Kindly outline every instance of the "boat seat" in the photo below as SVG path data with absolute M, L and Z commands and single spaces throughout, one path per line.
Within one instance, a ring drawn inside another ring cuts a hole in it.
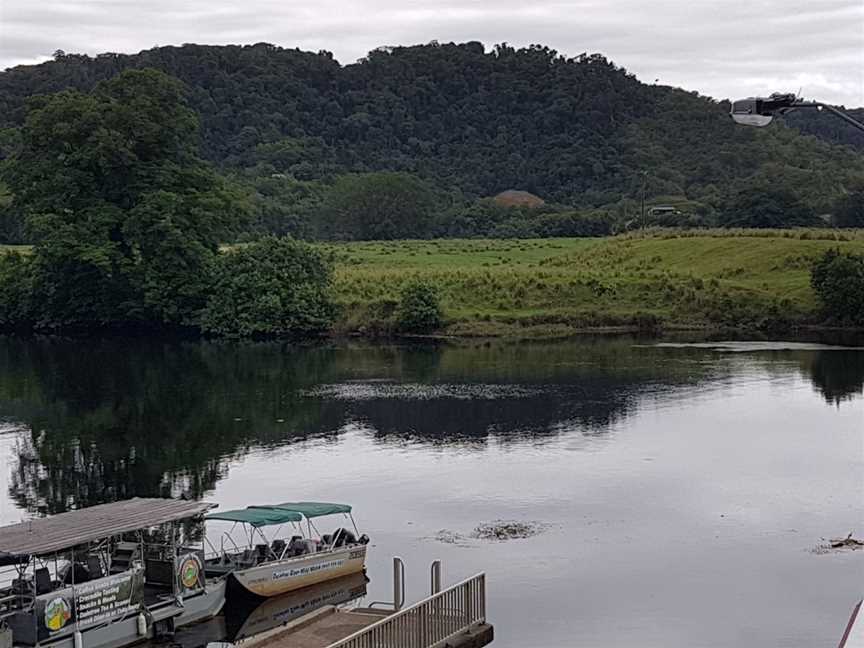
M 77 584 L 87 582 L 89 579 L 89 574 L 84 565 L 76 561 L 75 563 L 68 564 L 61 569 L 58 580 L 63 584 L 67 585 L 72 584 L 74 575 L 74 583 Z
M 98 556 L 90 555 L 87 558 L 87 567 L 91 580 L 101 578 L 105 575 L 101 562 Z
M 271 548 L 273 553 L 277 558 L 282 556 L 282 553 L 285 551 L 287 544 L 283 539 L 277 539 L 272 542 Z
M 290 540 L 288 544 L 288 551 L 287 555 L 290 557 L 297 556 L 301 555 L 305 549 L 303 545 L 304 541 L 302 536 L 294 535 Z
M 49 570 L 46 568 L 39 568 L 34 571 L 34 579 L 36 596 L 52 591 L 53 585 Z
M 314 540 L 300 538 L 291 542 L 291 555 L 298 556 L 315 553 L 318 551 L 318 546 Z

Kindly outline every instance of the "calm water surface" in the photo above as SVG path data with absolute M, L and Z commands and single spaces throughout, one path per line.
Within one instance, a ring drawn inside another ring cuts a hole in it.
M 0 338 L 0 424 L 5 492 L 0 503 L 2 523 L 136 495 L 191 495 L 232 507 L 290 499 L 346 500 L 354 504 L 360 527 L 372 537 L 367 601 L 390 599 L 390 559 L 397 554 L 407 561 L 409 601 L 426 595 L 430 561 L 442 558 L 447 583 L 481 570 L 488 573 L 489 616 L 497 628 L 495 646 L 718 647 L 763 646 L 836 646 L 854 602 L 864 595 L 864 552 L 820 554 L 812 550 L 826 538 L 864 533 L 864 350 L 803 344 L 755 343 L 660 344 L 623 338 L 524 344 L 495 343 L 420 347 L 349 345 L 301 349 L 275 344 L 92 342 Z M 534 521 L 548 525 L 542 534 L 526 540 L 487 543 L 467 538 L 477 524 L 498 519 Z

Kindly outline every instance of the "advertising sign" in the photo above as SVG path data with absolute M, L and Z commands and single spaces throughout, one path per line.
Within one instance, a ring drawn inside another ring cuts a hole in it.
M 134 572 L 128 572 L 95 580 L 84 584 L 75 586 L 76 614 L 80 630 L 105 621 L 124 616 L 138 609 L 143 599 L 144 572 L 139 570 Z
M 143 599 L 144 578 L 143 569 L 102 578 L 52 592 L 37 598 L 35 608 L 38 633 L 40 639 L 73 631 L 76 627 L 81 630 L 121 617 L 138 610 Z
M 203 562 L 199 555 L 194 553 L 190 553 L 177 557 L 177 577 L 179 590 L 185 595 L 202 590 L 205 585 L 205 576 Z

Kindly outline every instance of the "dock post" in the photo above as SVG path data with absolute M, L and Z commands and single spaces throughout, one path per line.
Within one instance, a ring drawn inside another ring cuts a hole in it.
M 393 560 L 393 579 L 394 595 L 393 599 L 394 611 L 398 612 L 403 607 L 405 600 L 405 567 L 404 563 L 400 557 L 396 556 Z
M 434 560 L 431 565 L 431 578 L 430 595 L 435 595 L 441 591 L 441 583 L 442 565 L 440 560 Z

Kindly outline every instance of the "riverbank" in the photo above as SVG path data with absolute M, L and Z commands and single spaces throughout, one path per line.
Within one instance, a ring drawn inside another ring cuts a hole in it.
M 864 230 L 820 230 L 655 230 L 610 238 L 494 239 L 466 239 L 387 241 L 313 244 L 332 258 L 334 269 L 332 292 L 339 314 L 331 334 L 335 337 L 387 337 L 397 335 L 395 320 L 400 291 L 408 281 L 422 280 L 436 286 L 446 323 L 431 335 L 441 338 L 496 337 L 518 339 L 560 338 L 583 333 L 658 332 L 687 331 L 708 334 L 720 331 L 743 333 L 781 333 L 805 330 L 849 331 L 824 320 L 809 281 L 812 261 L 830 248 L 864 254 Z M 0 246 L 27 253 L 28 246 Z
M 447 323 L 439 333 L 446 336 L 559 337 L 579 332 L 646 330 L 779 330 L 823 325 L 808 277 L 812 260 L 831 247 L 864 254 L 864 237 L 860 231 L 716 231 L 656 232 L 647 235 L 594 239 L 462 240 L 363 242 L 321 245 L 332 254 L 336 265 L 334 289 L 342 314 L 336 326 L 339 334 L 383 335 L 390 332 L 400 288 L 408 281 L 422 279 L 437 286 Z

